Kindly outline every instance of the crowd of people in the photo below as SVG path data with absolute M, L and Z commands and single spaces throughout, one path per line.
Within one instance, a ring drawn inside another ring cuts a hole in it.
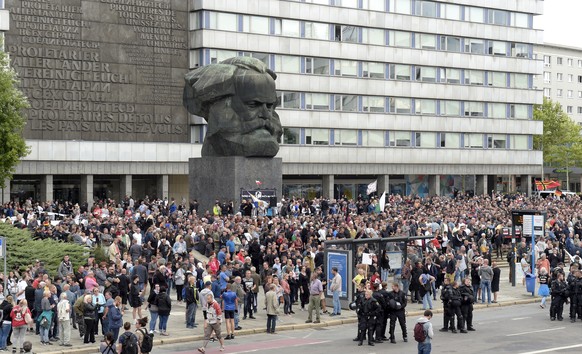
M 1 331 L 0 350 L 5 332 L 17 334 L 13 311 L 6 311 L 6 307 L 29 309 L 31 321 L 24 320 L 25 326 L 32 326 L 44 345 L 69 345 L 68 328 L 78 329 L 85 343 L 94 343 L 99 332 L 106 337 L 102 345 L 127 347 L 134 337 L 119 334 L 122 326 L 128 332 L 134 325 L 139 331 L 134 333 L 140 347 L 155 331 L 163 336 L 171 334 L 166 324 L 172 311 L 170 292 L 175 291 L 177 302 L 186 305 L 186 328 L 197 328 L 196 313 L 200 306 L 205 321 L 208 340 L 214 337 L 222 342 L 234 338 L 241 315 L 251 320 L 261 307 L 268 316 L 267 333 L 274 333 L 278 313 L 293 314 L 295 304 L 308 311 L 308 322 L 320 321 L 320 312 L 341 315 L 338 295 L 342 291 L 338 272 L 324 268 L 324 241 L 421 236 L 407 245 L 414 248 L 400 269 L 392 269 L 384 251 L 364 244 L 356 254 L 374 253 L 372 264 L 364 269 L 361 265 L 354 283 L 362 292 L 359 308 L 367 319 L 359 325 L 358 340 L 362 342 L 366 331 L 369 343 L 384 340 L 395 341 L 394 331 L 397 320 L 402 330 L 403 339 L 407 339 L 404 309 L 409 302 L 419 302 L 427 310 L 432 309 L 438 293 L 445 304 L 445 330 L 472 331 L 471 314 L 473 302 L 496 302 L 500 275 L 497 263 L 518 259 L 526 272 L 532 251 L 526 242 L 520 243 L 515 253 L 509 248 L 506 230 L 511 228 L 511 209 L 543 210 L 547 212 L 546 235 L 538 240 L 535 253 L 543 253 L 550 264 L 548 275 L 565 259 L 565 250 L 574 256 L 582 251 L 582 215 L 577 214 L 581 204 L 579 197 L 537 198 L 518 194 L 471 196 L 460 193 L 454 197 L 388 196 L 384 210 L 377 212 L 377 199 L 288 199 L 281 201 L 269 216 L 257 211 L 253 201 L 243 201 L 239 207 L 218 201 L 212 210 L 200 210 L 196 201 L 179 203 L 174 200 L 135 200 L 129 196 L 118 202 L 107 200 L 90 205 L 65 202 L 35 203 L 31 200 L 5 203 L 0 209 L 0 221 L 30 231 L 35 239 L 49 238 L 104 250 L 107 260 L 99 263 L 90 257 L 86 264 L 74 264 L 65 256 L 56 274 L 47 274 L 41 261 L 10 273 L 3 303 L 4 323 L 11 317 L 11 327 Z M 323 294 L 329 286 L 333 295 L 333 310 L 328 312 Z M 222 336 L 216 325 L 224 315 L 227 336 Z M 258 294 L 262 287 L 268 303 L 258 304 Z M 122 323 L 125 311 L 131 312 L 132 322 Z M 14 350 L 22 347 L 22 342 L 12 340 Z M 143 317 L 142 308 L 148 308 L 149 318 Z M 539 269 L 537 261 L 530 269 Z

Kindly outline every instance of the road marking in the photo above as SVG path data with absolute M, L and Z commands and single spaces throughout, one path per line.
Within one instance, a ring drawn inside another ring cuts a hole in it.
M 524 332 L 512 334 L 505 335 L 508 337 L 523 335 L 528 334 L 544 332 L 553 331 L 564 329 L 567 327 L 557 327 L 559 328 L 554 328 L 541 330 Z
M 562 350 L 574 348 L 582 347 L 582 344 L 579 344 L 575 345 L 561 347 L 558 347 L 541 350 L 528 352 L 522 353 L 520 354 L 535 354 L 552 352 Z
M 268 346 L 264 348 L 251 349 L 239 351 L 232 352 L 232 354 L 236 354 L 249 353 L 256 352 L 260 350 L 265 350 L 282 348 L 278 346 Z M 328 340 L 326 341 L 319 341 L 304 343 L 300 343 L 292 345 L 288 345 L 285 347 L 297 347 L 309 345 L 315 345 L 328 343 L 332 342 Z
M 513 320 L 514 321 L 528 319 L 532 317 L 521 317 L 519 318 L 514 318 L 510 320 Z
M 310 331 L 307 335 L 303 336 L 303 339 L 305 339 L 312 335 L 314 332 L 315 331 Z
M 486 321 L 484 322 L 479 322 L 476 324 L 480 325 L 493 323 L 497 323 L 499 321 Z

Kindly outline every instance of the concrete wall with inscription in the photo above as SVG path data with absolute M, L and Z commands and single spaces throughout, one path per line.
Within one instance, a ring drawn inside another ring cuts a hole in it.
M 6 34 L 5 47 L 21 80 L 20 85 L 32 105 L 27 111 L 28 123 L 25 129 L 25 137 L 29 139 L 54 140 L 189 142 L 188 115 L 182 105 L 183 76 L 188 70 L 188 22 L 187 1 L 181 0 L 6 0 L 6 7 L 10 13 L 10 29 Z

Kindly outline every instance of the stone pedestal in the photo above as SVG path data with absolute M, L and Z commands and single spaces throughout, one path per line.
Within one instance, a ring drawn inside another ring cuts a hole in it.
M 211 210 L 216 200 L 225 201 L 235 201 L 235 213 L 240 205 L 241 189 L 250 190 L 257 189 L 256 180 L 261 182 L 260 189 L 276 189 L 278 199 L 282 194 L 282 158 L 266 158 L 260 157 L 252 158 L 237 156 L 230 157 L 205 157 L 189 159 L 189 192 L 190 200 L 197 200 L 199 204 L 199 215 Z

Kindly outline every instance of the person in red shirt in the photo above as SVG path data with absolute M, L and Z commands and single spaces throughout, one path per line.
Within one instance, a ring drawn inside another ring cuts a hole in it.
M 32 316 L 25 299 L 21 299 L 18 305 L 14 306 L 11 312 L 12 326 L 12 331 L 13 352 L 16 352 L 16 348 L 20 348 L 20 352 L 23 352 L 23 344 L 25 340 L 25 336 L 27 331 L 27 327 L 33 324 Z

